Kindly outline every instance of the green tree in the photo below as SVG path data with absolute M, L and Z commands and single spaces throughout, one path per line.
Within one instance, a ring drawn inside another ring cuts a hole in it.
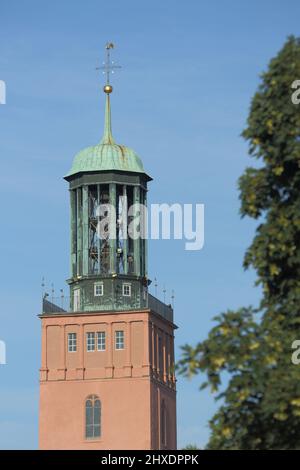
M 217 392 L 216 399 L 221 399 L 220 407 L 210 422 L 211 433 L 207 449 L 300 449 L 300 367 L 291 362 L 293 340 L 300 339 L 300 106 L 292 103 L 292 83 L 300 77 L 300 39 L 290 37 L 276 57 L 272 59 L 266 72 L 262 74 L 260 85 L 252 100 L 247 126 L 242 135 L 249 143 L 249 154 L 261 163 L 246 169 L 239 182 L 242 217 L 249 216 L 260 221 L 253 241 L 245 255 L 244 268 L 254 267 L 257 274 L 257 284 L 262 286 L 262 299 L 257 309 L 250 307 L 223 313 L 215 318 L 216 324 L 209 333 L 207 339 L 195 346 L 185 345 L 178 366 L 179 373 L 190 376 L 203 372 L 207 378 L 200 388 L 211 387 L 212 392 Z
M 187 446 L 182 449 L 183 450 L 199 450 L 199 449 L 196 444 L 187 444 L 189 445 L 185 445 Z

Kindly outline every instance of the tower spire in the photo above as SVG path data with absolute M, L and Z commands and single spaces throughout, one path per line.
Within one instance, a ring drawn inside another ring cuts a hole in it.
M 114 44 L 112 42 L 108 42 L 105 47 L 106 51 L 106 60 L 101 67 L 97 69 L 101 69 L 106 76 L 106 82 L 103 88 L 103 90 L 106 94 L 105 118 L 104 133 L 101 142 L 103 144 L 113 144 L 114 140 L 112 135 L 111 122 L 111 118 L 110 99 L 109 94 L 113 91 L 113 87 L 110 83 L 110 73 L 114 73 L 115 70 L 121 68 L 120 66 L 114 64 L 114 63 L 111 59 L 110 55 L 110 51 L 114 48 Z
M 112 135 L 111 122 L 111 117 L 110 98 L 109 93 L 106 94 L 105 116 L 104 131 L 103 136 L 101 142 L 101 144 L 114 144 L 114 140 Z

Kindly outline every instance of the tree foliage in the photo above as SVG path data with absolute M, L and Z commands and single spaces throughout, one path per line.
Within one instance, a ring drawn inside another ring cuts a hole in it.
M 262 286 L 262 298 L 258 309 L 250 307 L 224 313 L 214 318 L 216 324 L 210 332 L 207 339 L 195 346 L 184 345 L 181 359 L 178 364 L 179 373 L 190 376 L 203 372 L 207 378 L 201 388 L 210 387 L 212 392 L 217 392 L 216 398 L 221 400 L 220 408 L 210 421 L 211 436 L 207 447 L 215 449 L 300 449 L 300 366 L 294 365 L 291 360 L 293 340 L 300 339 L 300 107 L 291 102 L 291 83 L 300 78 L 300 39 L 290 37 L 276 57 L 272 59 L 266 72 L 262 74 L 260 85 L 252 100 L 247 126 L 242 135 L 249 142 L 249 155 L 259 163 L 253 167 L 247 168 L 239 181 L 239 186 L 242 217 L 248 216 L 259 221 L 255 236 L 245 255 L 244 268 L 254 267 L 257 274 L 257 284 Z

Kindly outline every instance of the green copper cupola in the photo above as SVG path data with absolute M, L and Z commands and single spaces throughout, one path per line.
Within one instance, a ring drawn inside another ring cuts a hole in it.
M 70 286 L 71 308 L 75 311 L 99 311 L 138 309 L 146 306 L 148 281 L 147 278 L 147 249 L 145 237 L 139 236 L 141 215 L 139 207 L 145 207 L 147 203 L 147 184 L 151 179 L 144 170 L 142 161 L 132 149 L 116 143 L 112 135 L 110 95 L 112 90 L 109 80 L 109 73 L 115 67 L 110 61 L 110 51 L 113 46 L 110 42 L 106 47 L 107 59 L 104 69 L 107 77 L 104 89 L 106 97 L 104 127 L 103 137 L 97 145 L 85 148 L 75 156 L 71 169 L 65 178 L 69 183 L 71 212 L 71 276 L 68 282 Z

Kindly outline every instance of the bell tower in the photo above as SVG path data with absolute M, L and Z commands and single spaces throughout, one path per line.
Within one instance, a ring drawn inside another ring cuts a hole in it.
M 132 149 L 116 143 L 112 135 L 110 97 L 113 89 L 110 83 L 110 73 L 116 67 L 109 57 L 114 45 L 110 42 L 106 46 L 106 61 L 103 68 L 106 75 L 105 94 L 105 120 L 103 136 L 99 144 L 84 149 L 75 156 L 71 170 L 65 177 L 69 185 L 71 221 L 71 272 L 68 281 L 70 292 L 69 308 L 43 298 L 43 310 L 40 316 L 42 325 L 42 362 L 40 372 L 40 424 L 39 435 L 40 449 L 176 449 L 176 397 L 174 367 L 174 325 L 172 307 L 153 297 L 148 291 L 146 221 L 147 185 L 151 179 L 145 171 L 141 160 Z
M 71 277 L 69 281 L 72 307 L 84 311 L 107 310 L 117 310 L 127 308 L 141 308 L 145 306 L 147 288 L 146 241 L 141 232 L 145 224 L 143 209 L 146 205 L 147 184 L 151 179 L 144 171 L 141 160 L 130 148 L 114 143 L 111 130 L 110 94 L 112 90 L 112 85 L 105 85 L 104 90 L 106 94 L 105 124 L 104 133 L 100 144 L 83 150 L 76 156 L 71 170 L 65 178 L 69 182 L 71 209 Z M 122 285 L 130 288 L 130 295 L 124 296 Z M 103 295 L 94 295 L 99 285 Z

